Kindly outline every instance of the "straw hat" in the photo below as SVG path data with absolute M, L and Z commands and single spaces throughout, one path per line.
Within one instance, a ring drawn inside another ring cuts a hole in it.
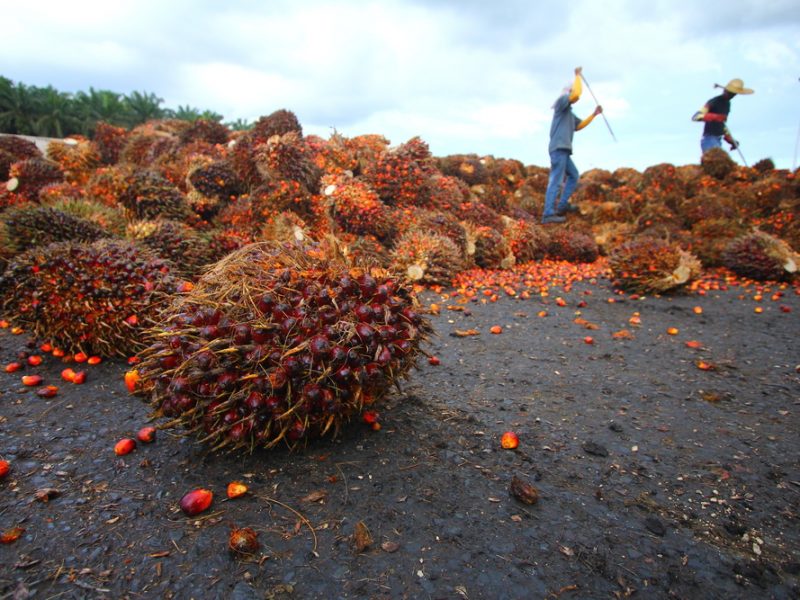
M 729 81 L 724 87 L 726 91 L 736 94 L 750 94 L 754 93 L 754 90 L 744 87 L 743 80 L 736 78 Z

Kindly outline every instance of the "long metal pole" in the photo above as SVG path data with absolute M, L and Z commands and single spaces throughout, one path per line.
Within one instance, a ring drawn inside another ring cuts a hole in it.
M 584 75 L 581 72 L 581 77 L 586 87 L 590 93 L 596 104 L 599 106 L 600 104 L 597 99 Z M 604 113 L 600 112 L 601 115 L 611 135 L 615 142 L 617 142 L 617 140 Z
M 749 166 L 739 146 L 739 143 L 726 125 L 725 128 L 728 134 L 735 144 L 737 152 L 738 152 L 745 166 L 747 167 Z

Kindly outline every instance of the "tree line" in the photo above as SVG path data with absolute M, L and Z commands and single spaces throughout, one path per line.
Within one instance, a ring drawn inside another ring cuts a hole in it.
M 223 116 L 210 110 L 202 110 L 187 105 L 172 109 L 163 106 L 164 100 L 153 93 L 135 91 L 127 95 L 107 90 L 96 90 L 90 86 L 88 92 L 80 91 L 74 94 L 60 91 L 52 86 L 40 87 L 13 81 L 0 75 L 0 133 L 62 138 L 74 134 L 91 136 L 97 122 L 101 121 L 118 126 L 132 128 L 149 120 L 170 118 L 192 121 L 200 119 L 222 122 Z M 223 123 L 234 131 L 247 129 L 252 125 L 244 120 Z

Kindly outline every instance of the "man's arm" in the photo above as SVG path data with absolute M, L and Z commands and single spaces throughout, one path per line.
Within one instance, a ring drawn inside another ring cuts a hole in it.
M 576 127 L 576 132 L 584 128 L 590 124 L 598 114 L 602 113 L 602 107 L 598 105 L 590 116 L 580 122 Z
M 692 120 L 698 122 L 725 122 L 727 118 L 726 115 L 721 114 L 717 113 L 709 112 L 709 106 L 710 105 L 706 104 L 698 111 L 692 116 Z
M 575 78 L 570 92 L 569 99 L 570 104 L 573 104 L 578 101 L 581 95 L 582 91 L 582 83 L 581 79 L 582 67 L 575 67 Z

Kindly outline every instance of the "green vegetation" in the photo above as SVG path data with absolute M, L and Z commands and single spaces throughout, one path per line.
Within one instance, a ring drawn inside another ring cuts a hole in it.
M 90 88 L 88 92 L 80 91 L 74 94 L 59 91 L 52 86 L 40 87 L 29 85 L 0 76 L 0 133 L 54 137 L 62 137 L 73 134 L 91 135 L 97 122 L 101 121 L 117 126 L 130 128 L 152 119 L 171 118 L 190 121 L 201 119 L 222 122 L 223 116 L 210 110 L 203 111 L 187 105 L 172 109 L 163 107 L 164 100 L 153 93 L 135 91 L 128 95 Z M 252 124 L 240 118 L 225 125 L 235 130 L 249 129 Z

